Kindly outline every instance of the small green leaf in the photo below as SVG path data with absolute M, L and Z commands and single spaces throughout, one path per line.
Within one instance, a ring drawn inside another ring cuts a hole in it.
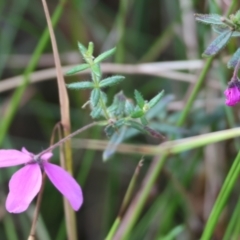
M 104 103 L 107 104 L 107 99 L 108 101 L 107 94 L 102 91 L 100 91 L 101 97 Z
M 164 90 L 163 90 L 154 97 L 150 100 L 148 104 L 150 109 L 154 107 L 160 100 L 164 94 Z
M 143 125 L 147 125 L 148 123 L 148 122 L 145 116 L 142 116 L 140 119 L 140 120 Z
M 219 34 L 222 34 L 220 33 L 231 31 L 231 28 L 229 26 L 223 25 L 212 25 L 212 29 Z M 233 37 L 238 37 L 240 36 L 240 32 L 238 31 L 233 31 L 232 35 L 230 36 Z
M 88 48 L 87 52 L 89 56 L 92 56 L 93 54 L 94 49 L 94 45 L 93 42 L 89 42 Z
M 93 119 L 97 119 L 97 118 L 101 117 L 102 113 L 102 109 L 99 107 L 94 107 L 91 112 L 90 114 Z
M 206 57 L 212 56 L 216 54 L 226 45 L 230 38 L 232 34 L 232 31 L 227 31 L 229 32 L 224 32 L 219 35 L 208 47 L 201 56 Z
M 111 105 L 108 109 L 109 113 L 110 111 L 112 115 L 116 117 L 122 116 L 124 115 L 125 105 L 126 98 L 122 91 L 121 91 L 115 95 L 114 98 L 113 103 Z
M 102 80 L 100 83 L 100 87 L 102 88 L 111 86 L 115 85 L 124 80 L 125 77 L 123 76 L 115 75 L 117 76 L 112 76 Z
M 67 88 L 72 89 L 77 89 L 75 90 L 80 89 L 90 89 L 94 88 L 94 84 L 92 82 L 88 81 L 81 81 L 83 82 L 78 82 L 67 84 L 66 83 Z
M 115 130 L 115 128 L 111 125 L 107 125 L 109 126 L 106 126 L 104 130 L 108 138 L 109 137 L 110 137 L 114 134 Z
M 93 106 L 91 107 L 96 107 L 99 101 L 100 97 L 100 90 L 98 88 L 94 88 L 91 92 L 90 101 L 91 105 Z
M 87 51 L 86 47 L 79 42 L 78 43 L 78 47 L 83 57 L 84 57 Z
M 132 118 L 139 118 L 143 116 L 144 114 L 143 110 L 139 109 L 141 110 L 135 110 L 131 115 Z
M 140 123 L 133 120 L 128 120 L 127 122 L 126 120 L 126 125 L 127 125 L 138 130 L 139 131 L 145 134 L 146 133 L 145 126 Z
M 124 139 L 125 134 L 126 130 L 126 127 L 122 127 L 119 131 L 116 132 L 116 130 L 111 136 L 111 138 L 104 152 L 103 153 L 103 161 L 107 161 L 115 152 L 117 147 Z M 110 132 L 112 130 L 111 128 Z M 107 131 L 109 131 L 108 129 Z M 105 131 L 106 133 L 106 130 Z
M 238 61 L 240 61 L 240 49 L 239 47 L 232 57 L 228 62 L 228 65 L 227 63 L 228 68 L 235 68 L 236 64 L 237 66 Z
M 101 76 L 101 72 L 100 65 L 98 64 L 93 64 L 91 67 L 91 68 L 93 72 L 97 77 L 98 83 L 100 80 Z
M 134 109 L 134 106 L 132 101 L 128 99 L 126 99 L 125 106 L 125 113 L 128 117 L 129 116 L 133 113 Z
M 118 129 L 124 125 L 125 123 L 125 119 L 123 118 L 118 120 L 114 123 L 114 126 Z
M 144 107 L 145 103 L 145 101 L 142 96 L 140 92 L 136 90 L 134 92 L 136 101 L 138 106 L 142 109 Z
M 65 75 L 68 75 L 66 76 L 71 75 L 72 75 L 78 72 L 80 72 L 89 68 L 90 67 L 89 64 L 83 63 L 85 64 L 81 64 L 67 71 Z
M 223 24 L 222 20 L 221 20 L 222 18 L 223 17 L 217 14 L 194 14 L 196 20 L 206 24 L 219 24 L 219 25 Z
M 116 50 L 116 48 L 113 48 L 109 50 L 99 55 L 99 56 L 95 58 L 94 62 L 97 63 L 98 63 L 109 57 L 114 54 L 114 53 Z

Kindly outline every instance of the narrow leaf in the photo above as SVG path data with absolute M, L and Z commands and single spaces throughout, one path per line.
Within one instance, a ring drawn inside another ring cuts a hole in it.
M 128 120 L 127 122 L 126 120 L 126 125 L 128 125 L 128 126 L 138 130 L 139 131 L 145 134 L 148 132 L 145 130 L 145 126 L 140 123 L 133 120 Z
M 100 97 L 100 90 L 97 88 L 96 88 L 91 91 L 90 102 L 92 106 L 92 107 L 96 107 L 99 101 Z
M 148 134 L 155 138 L 162 139 L 166 138 L 161 134 L 153 129 L 147 126 L 145 126 L 145 130 L 149 133 Z
M 85 57 L 85 53 L 86 55 L 87 50 L 84 45 L 82 45 L 79 41 L 78 43 L 78 47 L 83 57 L 84 55 Z
M 208 47 L 202 55 L 203 57 L 207 57 L 212 56 L 216 54 L 226 45 L 230 38 L 232 34 L 232 31 L 227 31 L 229 32 L 224 32 L 217 37 Z
M 78 47 L 83 57 L 84 57 L 87 51 L 86 47 L 79 42 L 78 43 Z
M 230 27 L 225 25 L 212 25 L 212 29 L 219 34 L 222 34 L 220 33 L 231 31 Z M 231 36 L 232 37 L 238 37 L 240 36 L 240 32 L 238 31 L 233 31 L 233 32 Z
M 164 94 L 164 90 L 163 90 L 159 93 L 149 101 L 148 106 L 149 104 L 149 108 L 153 108 L 160 100 Z
M 75 90 L 80 89 L 89 89 L 94 88 L 94 86 L 93 82 L 87 81 L 81 81 L 83 82 L 78 82 L 67 84 L 66 83 L 67 88 L 72 89 L 77 89 Z
M 68 75 L 72 75 L 78 72 L 80 72 L 89 68 L 90 67 L 89 64 L 84 63 L 84 64 L 79 65 L 67 71 L 65 75 L 70 76 Z
M 228 68 L 235 68 L 236 64 L 237 66 L 238 61 L 240 61 L 240 49 L 239 47 L 232 57 L 228 62 L 228 65 L 227 63 Z
M 134 92 L 136 101 L 138 106 L 142 109 L 144 107 L 145 103 L 145 101 L 142 96 L 140 92 L 136 90 Z
M 222 18 L 223 17 L 217 14 L 194 14 L 196 20 L 206 24 L 219 24 L 219 25 L 223 24 L 222 20 L 221 20 Z
M 100 65 L 98 64 L 93 64 L 91 67 L 91 68 L 93 72 L 97 77 L 98 83 L 100 80 L 101 76 L 101 72 Z
M 115 75 L 117 76 L 112 76 L 102 80 L 100 83 L 100 87 L 102 88 L 112 86 L 117 84 L 124 80 L 125 77 L 123 76 Z
M 125 113 L 128 117 L 129 116 L 133 113 L 134 109 L 134 106 L 132 101 L 128 99 L 126 99 L 125 106 Z
M 97 119 L 97 118 L 101 117 L 102 113 L 102 109 L 100 107 L 97 107 L 93 108 L 90 114 L 93 119 Z
M 146 126 L 148 123 L 148 122 L 145 116 L 143 115 L 140 119 L 141 123 Z
M 139 118 L 143 116 L 144 114 L 143 110 L 139 109 L 141 110 L 135 110 L 131 115 L 132 118 Z
M 95 58 L 94 62 L 97 63 L 98 63 L 109 57 L 114 54 L 114 53 L 116 50 L 116 48 L 113 48 L 109 50 L 99 55 L 99 56 Z
M 114 132 L 111 137 L 111 138 L 104 152 L 103 153 L 103 161 L 107 161 L 115 152 L 117 147 L 124 139 L 125 133 L 127 128 L 126 127 L 122 127 L 118 132 Z

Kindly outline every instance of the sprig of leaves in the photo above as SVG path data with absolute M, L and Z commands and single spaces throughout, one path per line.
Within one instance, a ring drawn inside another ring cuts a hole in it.
M 90 42 L 87 48 L 79 42 L 78 45 L 79 50 L 85 62 L 69 70 L 65 75 L 70 75 L 75 74 L 84 70 L 89 69 L 91 73 L 91 80 L 71 83 L 66 85 L 70 89 L 78 90 L 89 89 L 90 91 L 90 96 L 85 106 L 89 103 L 91 110 L 90 114 L 92 118 L 97 119 L 103 117 L 108 120 L 108 123 L 104 130 L 106 134 L 110 139 L 111 143 L 119 144 L 124 137 L 123 129 L 133 128 L 145 134 L 151 135 L 156 138 L 162 138 L 162 135 L 148 126 L 148 122 L 146 116 L 147 112 L 155 106 L 161 99 L 163 95 L 163 90 L 149 101 L 145 100 L 139 91 L 134 90 L 135 102 L 125 96 L 123 92 L 121 91 L 114 96 L 112 103 L 108 107 L 108 99 L 103 90 L 104 88 L 113 86 L 123 81 L 125 78 L 120 75 L 116 75 L 105 78 L 102 79 L 102 74 L 100 64 L 102 61 L 114 54 L 116 48 L 113 48 L 101 54 L 95 58 L 93 55 L 94 45 Z
M 221 49 L 223 49 L 230 39 L 232 37 L 239 37 L 240 35 L 240 11 L 236 12 L 238 13 L 229 16 L 229 18 L 224 17 L 217 14 L 195 14 L 195 19 L 200 22 L 211 25 L 213 30 L 220 35 L 214 40 L 213 40 L 207 48 L 202 55 L 204 57 L 208 57 L 216 55 Z

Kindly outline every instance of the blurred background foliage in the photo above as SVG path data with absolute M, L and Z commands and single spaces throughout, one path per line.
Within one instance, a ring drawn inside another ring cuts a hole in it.
M 108 49 L 117 46 L 116 54 L 107 61 L 118 65 L 119 74 L 126 75 L 126 81 L 105 91 L 111 98 L 122 89 L 127 97 L 133 98 L 134 89 L 138 89 L 146 99 L 150 99 L 164 88 L 165 97 L 151 119 L 150 124 L 160 131 L 168 140 L 173 135 L 179 138 L 230 128 L 239 125 L 238 105 L 234 109 L 225 108 L 223 93 L 232 72 L 227 69 L 226 62 L 239 44 L 239 40 L 235 37 L 214 61 L 188 117 L 183 127 L 177 127 L 176 122 L 203 67 L 204 61 L 200 55 L 214 37 L 210 27 L 195 22 L 193 13 L 226 13 L 231 0 L 108 0 L 49 0 L 48 5 L 52 15 L 56 9 L 60 9 L 55 31 L 63 67 L 83 62 L 76 46 L 78 41 L 86 45 L 90 41 L 95 42 L 95 56 Z M 46 28 L 46 22 L 43 12 L 41 1 L 20 0 L 0 0 L 0 105 L 1 119 L 4 119 L 11 107 L 14 91 L 19 88 L 12 78 L 24 74 L 29 69 L 29 73 L 39 72 L 40 80 L 36 83 L 27 83 L 16 109 L 7 121 L 8 125 L 0 125 L 2 131 L 1 148 L 13 148 L 20 149 L 23 145 L 30 151 L 37 153 L 48 146 L 53 128 L 60 118 L 57 84 L 54 74 L 54 64 L 51 45 L 49 39 L 43 44 L 34 68 L 29 68 L 32 57 L 37 56 L 35 50 Z M 141 216 L 131 234 L 131 240 L 148 239 L 199 239 L 205 223 L 228 170 L 236 154 L 239 145 L 238 141 L 231 140 L 214 144 L 169 157 L 167 162 L 152 190 Z M 87 145 L 83 150 L 73 139 L 74 175 L 82 186 L 85 200 L 82 208 L 77 214 L 79 239 L 104 239 L 117 215 L 128 184 L 141 157 L 137 154 L 115 154 L 109 162 L 102 163 L 102 151 L 90 150 Z M 61 195 L 47 182 L 44 194 L 37 230 L 38 239 L 67 239 L 64 224 L 63 205 Z M 29 233 L 34 205 L 24 214 L 15 215 L 7 213 L 4 206 L 10 176 L 16 169 L 0 169 L 0 239 L 9 240 L 26 239 Z M 88 106 L 82 110 L 81 106 L 88 100 L 89 91 L 69 91 L 72 131 L 91 122 Z M 240 213 L 238 203 L 239 187 L 237 183 L 233 192 L 215 230 L 213 239 L 222 239 L 230 221 L 232 219 L 235 239 L 239 239 L 240 224 L 233 220 L 233 212 Z M 102 128 L 96 127 L 82 134 L 79 138 L 107 140 Z M 147 136 L 139 134 L 125 141 L 128 143 L 143 144 L 158 144 L 162 142 Z M 144 157 L 144 162 L 136 188 L 137 192 L 152 161 L 152 157 Z M 64 78 L 66 83 L 89 79 L 88 73 Z M 149 68 L 144 75 L 139 67 L 132 71 L 134 66 L 143 63 L 149 63 Z M 105 64 L 103 71 L 106 76 L 111 76 L 113 70 Z M 58 151 L 55 151 L 53 162 L 59 162 Z M 49 72 L 40 71 L 49 68 Z

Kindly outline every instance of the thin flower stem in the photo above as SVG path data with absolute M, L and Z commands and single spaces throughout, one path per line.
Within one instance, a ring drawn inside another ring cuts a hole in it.
M 35 233 L 38 217 L 40 209 L 41 202 L 42 200 L 43 192 L 45 185 L 46 175 L 47 174 L 43 173 L 42 180 L 42 184 L 40 190 L 38 194 L 37 201 L 34 213 L 32 224 L 30 232 L 28 239 L 35 239 Z
M 238 79 L 238 74 L 240 66 L 240 60 L 238 60 L 238 61 L 234 69 L 234 70 L 233 74 L 232 79 Z
M 59 141 L 48 148 L 44 150 L 38 154 L 37 153 L 37 157 L 39 157 L 45 153 L 50 152 L 54 149 L 58 147 L 65 142 L 78 134 L 94 126 L 99 125 L 105 125 L 108 123 L 105 121 L 101 121 L 103 122 L 93 122 L 79 129 L 74 132 L 63 138 Z

